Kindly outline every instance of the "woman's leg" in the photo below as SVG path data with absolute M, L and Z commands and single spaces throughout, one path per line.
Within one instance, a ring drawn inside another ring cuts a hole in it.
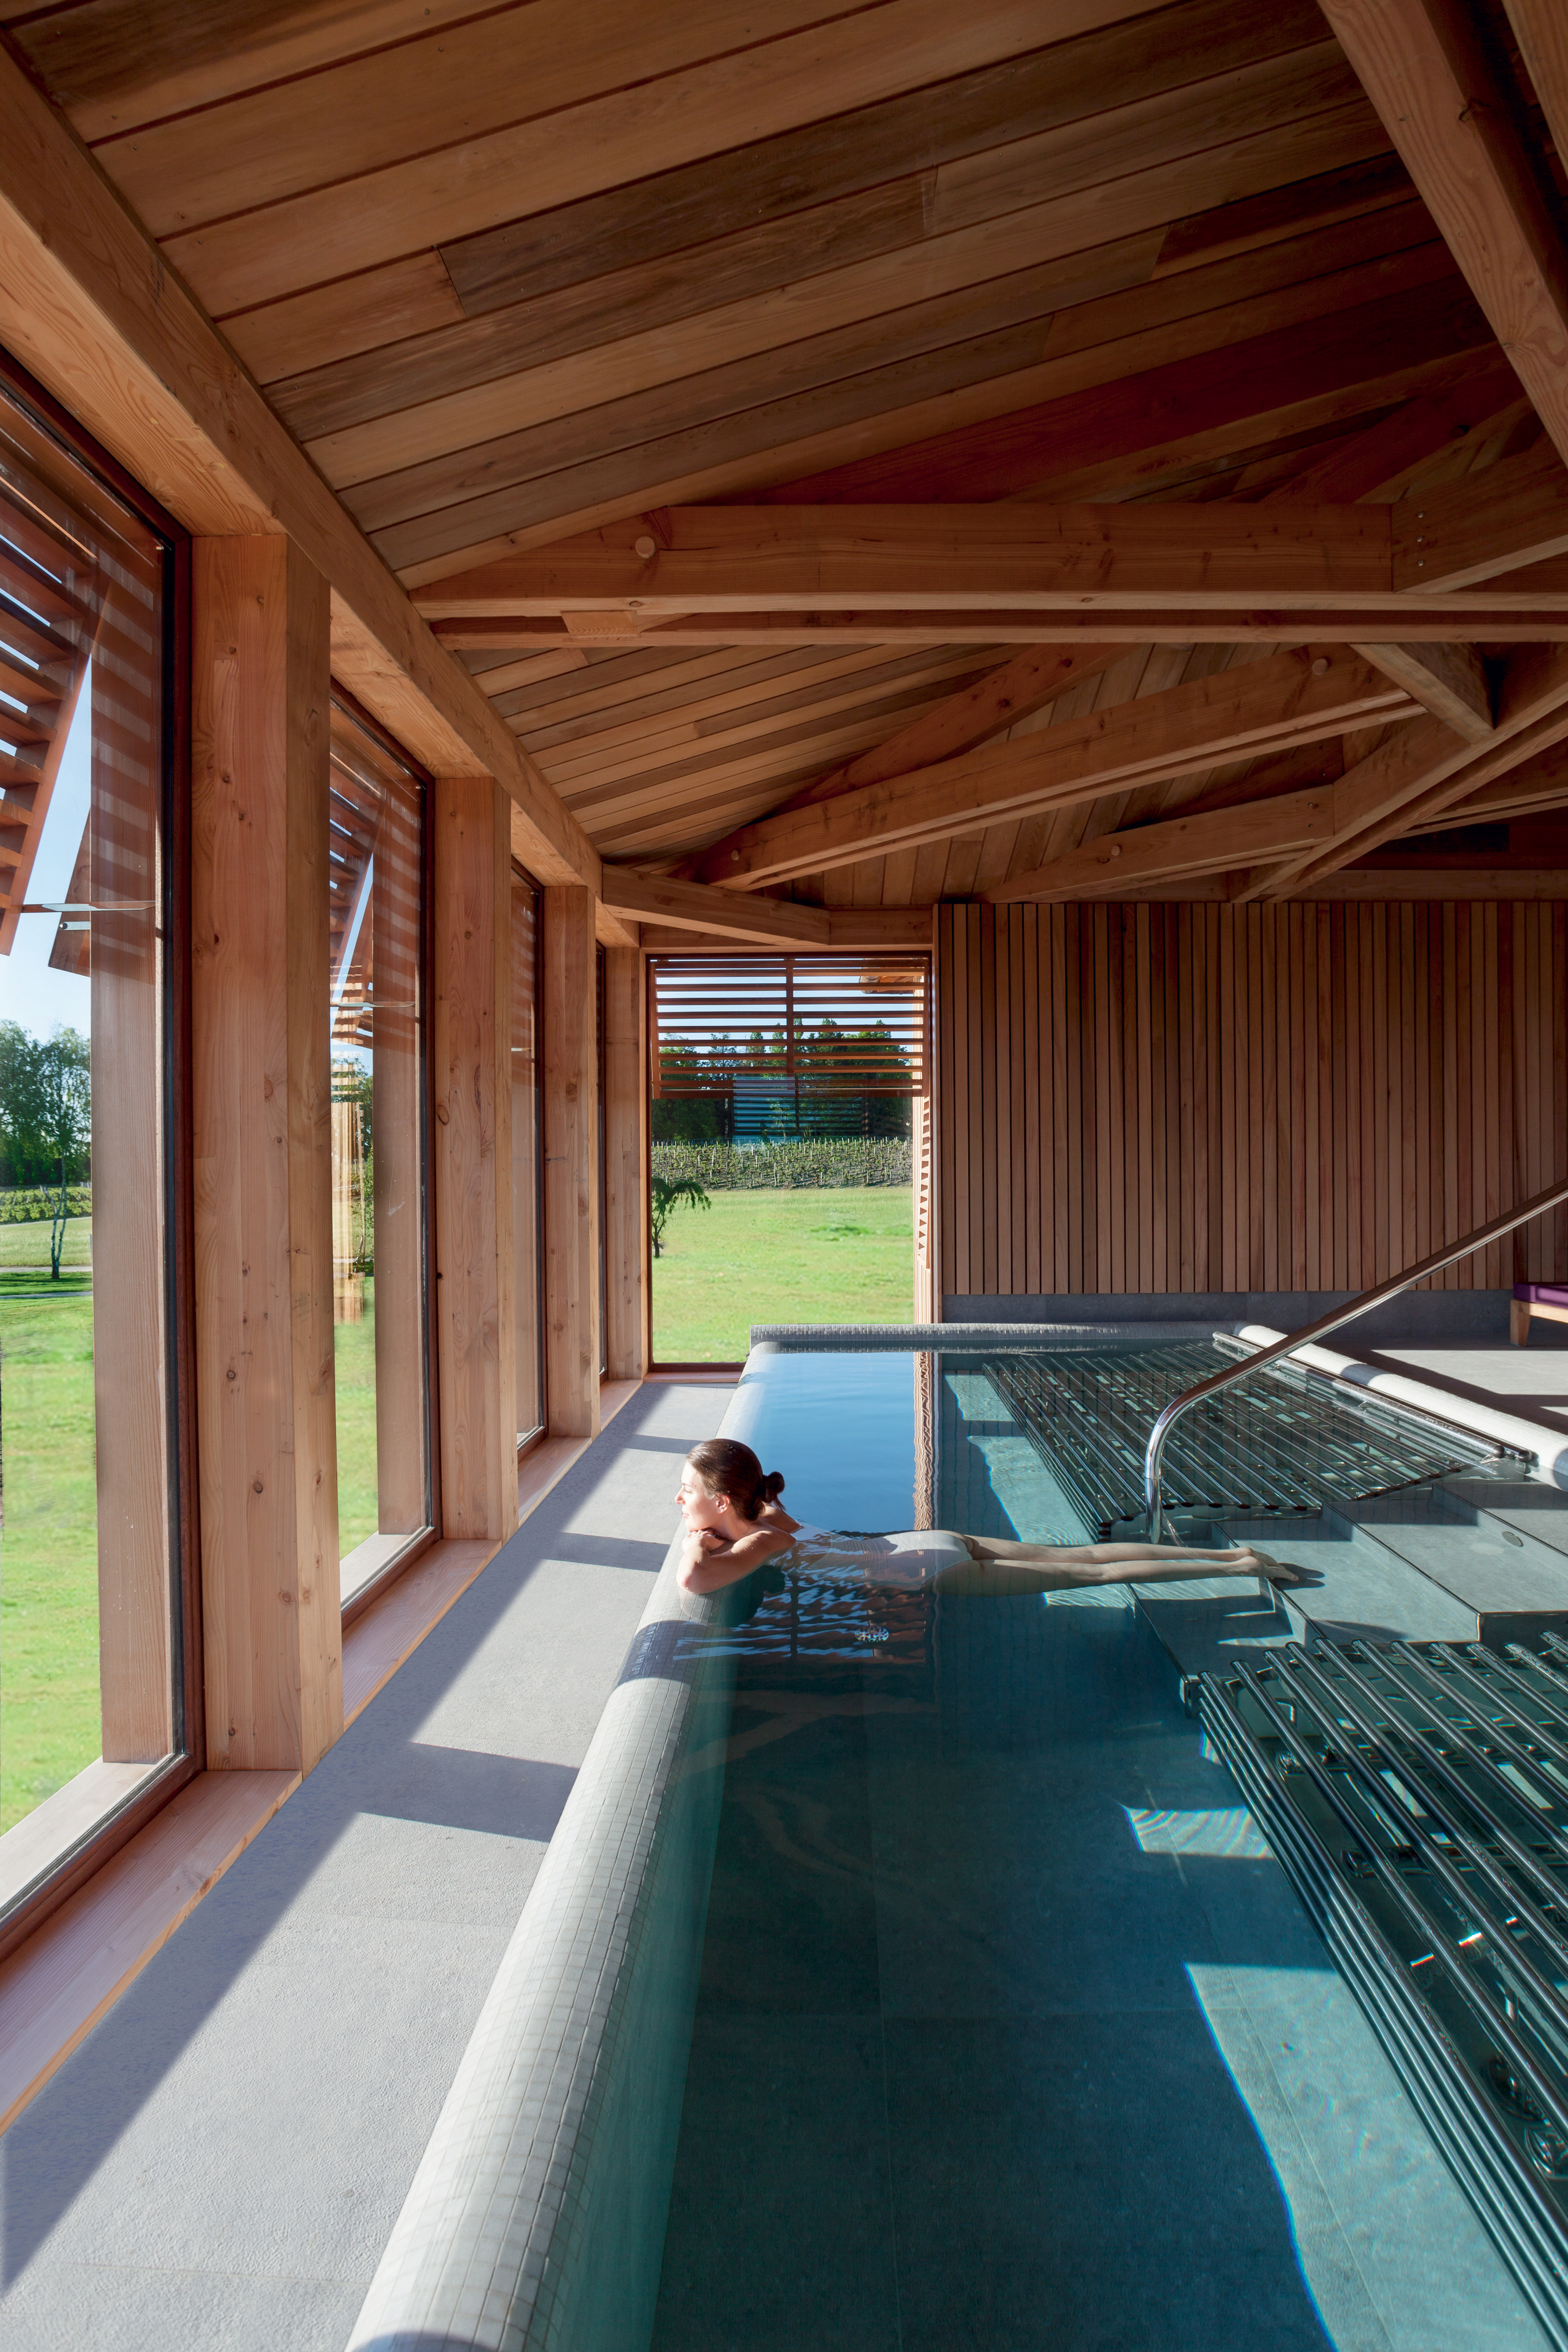
M 1095 1584 L 1172 1580 L 1215 1575 L 1268 1576 L 1270 1580 L 1289 1584 L 1298 1580 L 1298 1571 L 1247 1547 L 1219 1550 L 1129 1542 L 1066 1547 L 1041 1545 L 966 1535 L 962 1538 L 973 1559 L 981 1566 L 1016 1571 L 1031 1571 L 1047 1580 L 1035 1589 L 1047 1590 Z

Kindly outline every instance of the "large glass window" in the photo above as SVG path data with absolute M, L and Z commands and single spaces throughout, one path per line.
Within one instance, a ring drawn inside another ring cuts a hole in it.
M 519 868 L 512 872 L 510 935 L 512 1165 L 518 1441 L 521 1444 L 542 1430 L 545 1420 L 543 1328 L 542 1311 L 542 1075 L 539 1032 L 541 1003 L 541 912 L 539 890 Z
M 911 1109 L 927 1087 L 929 966 L 926 958 L 739 954 L 727 958 L 649 958 L 652 1297 L 653 1360 L 660 1365 L 743 1361 L 753 1323 L 908 1323 L 915 1303 Z
M 335 701 L 331 730 L 330 957 L 335 1381 L 342 1598 L 346 1603 L 363 1591 L 431 1527 L 426 1222 L 426 1105 L 423 848 L 425 796 L 421 778 L 349 709 Z
M 171 1767 L 184 1747 L 170 1348 L 171 892 L 167 742 L 174 548 L 132 500 L 84 463 L 46 411 L 0 384 L 0 1917 Z

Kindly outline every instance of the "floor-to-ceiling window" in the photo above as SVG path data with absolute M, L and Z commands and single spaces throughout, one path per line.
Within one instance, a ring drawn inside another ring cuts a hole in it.
M 541 892 L 520 867 L 512 867 L 510 961 L 511 992 L 510 1012 L 514 1288 L 518 1443 L 521 1444 L 540 1433 L 545 1422 L 544 1340 L 542 1309 L 542 1077 L 541 1045 Z
M 915 955 L 858 958 L 738 953 L 725 958 L 653 956 L 649 962 L 653 1360 L 668 1365 L 744 1360 L 753 1323 L 908 1324 L 915 1306 L 914 1108 L 929 1087 L 929 959 Z
M 183 1077 L 176 1006 L 184 928 L 173 845 L 173 758 L 179 733 L 182 550 L 174 529 L 20 380 L 0 373 L 0 1935 L 58 1869 L 155 1801 L 197 1733 L 186 1696 L 176 1337 L 172 1272 L 181 1230 L 172 1159 L 173 1108 Z
M 342 1595 L 349 1602 L 384 1574 L 432 1525 L 426 1215 L 425 793 L 423 779 L 383 737 L 340 700 L 334 700 L 331 729 L 330 971 L 334 1351 Z

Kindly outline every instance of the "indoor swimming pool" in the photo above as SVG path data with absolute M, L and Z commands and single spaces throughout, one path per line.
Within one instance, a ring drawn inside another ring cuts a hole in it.
M 1232 1648 L 1285 1643 L 1303 1623 L 1255 1585 L 1101 1591 L 989 1598 L 942 1576 L 890 1584 L 875 1559 L 792 1569 L 788 1559 L 740 1592 L 721 1632 L 734 1677 L 722 1795 L 653 2338 L 658 2352 L 778 2347 L 1409 2347 L 1413 2352 L 1510 2352 L 1546 2341 L 1210 1742 L 1182 1705 L 1181 1622 L 1224 1611 Z M 1224 1359 L 1211 1340 L 1163 1347 L 922 1359 L 894 1351 L 755 1353 L 728 1425 L 788 1479 L 787 1507 L 820 1527 L 932 1527 L 1068 1543 L 1131 1529 L 1143 1436 L 1163 1399 Z M 1317 1393 L 1300 1377 L 1251 1383 L 1172 1454 L 1173 1502 L 1213 1527 L 1237 1520 L 1309 1564 L 1308 1609 L 1367 1547 L 1344 1515 L 1401 1507 L 1433 1526 L 1447 1487 L 1520 1471 L 1459 1434 Z
M 963 1535 L 1073 1543 L 1134 1534 L 1143 1439 L 1163 1402 L 1236 1351 L 1233 1339 L 1065 1330 L 1050 1348 L 977 1331 L 952 1354 L 884 1346 L 756 1346 L 721 1426 L 785 1475 L 785 1507 L 832 1538 L 799 1545 L 716 1597 L 682 1596 L 672 1547 L 352 2339 L 353 2352 L 447 2339 L 580 2352 L 1568 2352 L 1568 1495 L 1536 1475 L 1518 1423 L 1482 1436 L 1291 1365 L 1235 1384 L 1219 1411 L 1192 1415 L 1167 1454 L 1167 1510 L 1186 1538 L 1211 1548 L 1252 1540 L 1298 1570 L 1289 1589 L 1235 1576 L 1039 1592 L 973 1563 Z

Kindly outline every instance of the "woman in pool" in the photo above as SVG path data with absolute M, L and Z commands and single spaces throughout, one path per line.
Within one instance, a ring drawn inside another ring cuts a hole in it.
M 684 1591 L 707 1595 L 736 1583 L 801 1538 L 825 1540 L 823 1530 L 796 1522 L 778 1503 L 785 1483 L 780 1473 L 764 1474 L 753 1450 L 736 1441 L 720 1438 L 700 1444 L 687 1457 L 678 1497 L 687 1529 L 677 1575 Z M 1221 1575 L 1261 1576 L 1287 1585 L 1298 1581 L 1298 1571 L 1248 1548 L 1205 1550 L 1134 1543 L 1112 1543 L 1064 1547 L 960 1536 L 979 1573 L 950 1568 L 936 1580 L 978 1592 L 1047 1591 L 1082 1586 Z

